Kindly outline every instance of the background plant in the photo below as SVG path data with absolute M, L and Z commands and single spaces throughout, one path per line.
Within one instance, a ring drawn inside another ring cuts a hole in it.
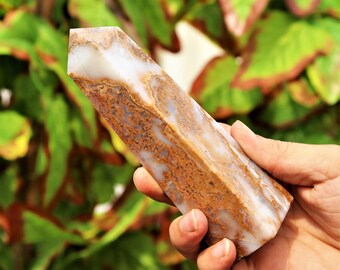
M 311 143 L 339 143 L 340 55 L 340 0 L 289 0 L 285 1 L 251 0 L 244 1 L 230 0 L 68 0 L 0 0 L 0 198 L 0 269 L 193 269 L 193 265 L 185 261 L 170 247 L 168 239 L 168 226 L 176 212 L 173 208 L 154 202 L 140 194 L 133 187 L 131 177 L 137 162 L 117 137 L 97 115 L 87 100 L 66 74 L 68 29 L 72 27 L 115 25 L 122 27 L 153 57 L 157 45 L 174 52 L 181 49 L 175 31 L 176 23 L 186 21 L 198 29 L 224 50 L 225 54 L 210 61 L 196 79 L 190 92 L 207 111 L 220 121 L 231 123 L 238 117 L 259 133 L 272 138 Z M 106 205 L 106 211 L 94 211 L 99 204 Z

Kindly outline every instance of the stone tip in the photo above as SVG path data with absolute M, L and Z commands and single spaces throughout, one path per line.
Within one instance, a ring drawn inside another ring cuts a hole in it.
M 116 26 L 106 26 L 102 27 L 98 27 L 80 28 L 71 28 L 69 32 L 71 37 L 72 34 L 81 34 L 79 35 L 86 34 L 93 34 L 97 33 L 106 32 L 106 34 L 109 30 L 109 32 L 122 31 L 120 27 Z
M 67 71 L 68 75 L 72 76 L 72 74 L 77 75 L 81 75 L 87 77 L 91 77 L 95 73 L 94 69 L 99 69 L 102 67 L 109 68 L 107 63 L 107 59 L 103 57 L 101 50 L 111 46 L 112 42 L 117 39 L 117 37 L 124 33 L 119 27 L 96 27 L 94 28 L 74 28 L 70 29 L 69 34 L 69 39 L 68 60 Z
M 112 38 L 122 35 L 123 31 L 118 27 L 113 27 L 109 26 L 111 27 L 104 27 L 82 28 L 71 28 L 69 32 L 69 53 L 73 48 L 74 47 L 80 45 L 92 43 L 95 44 L 103 44 L 106 42 L 112 42 Z
M 118 27 L 101 27 L 97 28 L 82 28 L 70 29 L 67 74 L 73 78 L 77 77 L 88 80 L 107 80 L 126 85 L 132 88 L 142 96 L 146 102 L 150 102 L 150 95 L 143 85 L 146 78 L 150 78 L 154 75 L 158 75 L 162 74 L 161 68 L 148 57 L 137 45 L 134 41 L 130 38 Z

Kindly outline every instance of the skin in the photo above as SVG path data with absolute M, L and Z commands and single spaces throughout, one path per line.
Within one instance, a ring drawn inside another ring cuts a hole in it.
M 310 270 L 335 269 L 340 265 L 340 147 L 336 145 L 312 145 L 283 142 L 264 138 L 255 134 L 241 122 L 237 121 L 230 127 L 226 127 L 232 136 L 240 145 L 246 154 L 256 163 L 288 187 L 294 197 L 294 201 L 276 237 L 249 256 L 235 263 L 236 251 L 234 244 L 229 239 L 224 239 L 218 243 L 203 250 L 200 247 L 200 243 L 207 231 L 208 225 L 205 215 L 199 210 L 195 209 L 173 221 L 170 227 L 170 238 L 175 248 L 186 257 L 197 262 L 199 270 L 216 270 L 233 268 L 237 270 L 250 269 L 266 269 L 270 270 L 293 269 L 306 269 Z M 134 175 L 134 181 L 137 189 L 153 199 L 171 204 L 156 182 L 144 168 L 138 168 Z

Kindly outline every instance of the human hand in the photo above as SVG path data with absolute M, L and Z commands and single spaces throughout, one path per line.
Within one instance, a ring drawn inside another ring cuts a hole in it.
M 261 137 L 255 134 L 238 120 L 230 129 L 230 133 L 250 158 L 274 177 L 282 182 L 290 185 L 292 194 L 295 199 L 276 237 L 252 254 L 234 265 L 232 269 L 267 269 L 271 270 L 292 269 L 334 269 L 340 265 L 340 147 L 335 145 L 310 145 L 277 141 Z M 233 265 L 236 257 L 236 250 L 234 245 L 229 239 L 224 239 L 214 245 L 203 250 L 200 249 L 200 244 L 209 227 L 205 215 L 197 208 L 173 221 L 170 227 L 170 236 L 173 246 L 186 257 L 197 262 L 198 268 L 202 270 L 207 269 L 211 270 L 228 269 Z M 172 204 L 155 181 L 144 168 L 139 168 L 134 175 L 134 180 L 136 188 L 153 199 Z

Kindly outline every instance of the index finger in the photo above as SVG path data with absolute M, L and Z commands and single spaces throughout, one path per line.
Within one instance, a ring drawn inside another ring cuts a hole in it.
M 156 181 L 149 173 L 145 168 L 141 167 L 135 171 L 135 172 L 133 176 L 133 180 L 136 187 L 139 191 L 151 198 L 157 201 L 166 203 L 170 205 L 174 205 L 172 202 L 163 191 L 160 187 Z

